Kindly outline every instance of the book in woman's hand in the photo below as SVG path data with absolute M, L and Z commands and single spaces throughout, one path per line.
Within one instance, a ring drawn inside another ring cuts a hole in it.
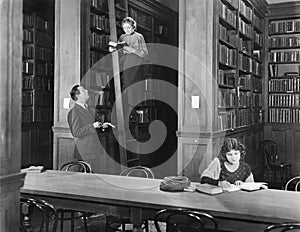
M 123 48 L 124 46 L 128 46 L 128 45 L 125 41 L 121 42 L 115 42 L 111 41 L 108 43 L 109 47 L 109 48 L 113 48 L 108 50 L 112 51 L 110 50 L 115 50 Z

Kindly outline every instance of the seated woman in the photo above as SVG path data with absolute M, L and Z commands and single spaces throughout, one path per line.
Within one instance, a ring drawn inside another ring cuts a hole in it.
M 244 182 L 255 182 L 249 165 L 242 161 L 245 157 L 245 146 L 236 139 L 234 138 L 225 138 L 219 154 L 217 158 L 215 158 L 201 176 L 201 183 L 206 183 L 222 187 L 223 188 L 229 188 L 231 184 L 240 185 Z

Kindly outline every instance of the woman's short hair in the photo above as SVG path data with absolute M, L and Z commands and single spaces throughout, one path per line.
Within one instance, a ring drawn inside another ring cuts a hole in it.
M 226 154 L 228 152 L 232 150 L 239 150 L 241 155 L 240 161 L 245 161 L 245 157 L 246 149 L 245 145 L 244 145 L 235 138 L 225 138 L 218 157 L 222 162 L 227 161 Z
M 135 31 L 136 27 L 137 29 L 137 24 L 135 20 L 131 17 L 125 17 L 122 21 L 121 25 L 123 26 L 123 24 L 127 23 L 131 25 Z
M 70 92 L 70 94 L 71 98 L 75 101 L 77 101 L 78 98 L 77 97 L 78 94 L 80 94 L 80 90 L 77 88 L 81 85 L 77 85 L 73 86 Z

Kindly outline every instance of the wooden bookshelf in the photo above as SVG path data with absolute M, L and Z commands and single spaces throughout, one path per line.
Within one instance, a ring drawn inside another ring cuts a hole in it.
M 217 1 L 218 23 L 217 25 L 218 29 L 217 76 L 218 91 L 217 100 L 217 130 L 223 131 L 226 130 L 234 130 L 242 127 L 255 125 L 262 123 L 262 89 L 263 67 L 263 58 L 264 16 L 252 2 L 247 0 L 221 0 Z
M 23 18 L 23 36 L 22 59 L 23 68 L 22 69 L 22 167 L 27 167 L 31 165 L 42 165 L 48 168 L 52 168 L 52 135 L 51 128 L 53 124 L 54 90 L 54 33 L 53 12 L 50 13 L 51 5 L 44 6 L 43 10 L 36 2 L 24 1 Z M 51 4 L 50 1 L 46 3 Z

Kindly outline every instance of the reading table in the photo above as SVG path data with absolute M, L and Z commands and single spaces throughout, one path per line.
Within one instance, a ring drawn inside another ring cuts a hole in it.
M 42 198 L 48 201 L 57 207 L 73 209 L 80 211 L 84 211 L 108 214 L 125 215 L 130 216 L 135 225 L 140 225 L 142 218 L 151 219 L 158 210 L 165 208 L 183 208 L 195 210 L 201 210 L 211 214 L 216 217 L 221 229 L 228 231 L 261 231 L 269 224 L 292 221 L 300 221 L 300 194 L 296 192 L 268 189 L 251 192 L 241 191 L 226 193 L 215 195 L 209 195 L 197 192 L 164 192 L 159 190 L 159 184 L 161 180 L 98 174 L 91 174 L 71 172 L 53 171 L 47 171 L 40 173 L 27 173 L 24 184 L 21 190 L 21 195 Z

